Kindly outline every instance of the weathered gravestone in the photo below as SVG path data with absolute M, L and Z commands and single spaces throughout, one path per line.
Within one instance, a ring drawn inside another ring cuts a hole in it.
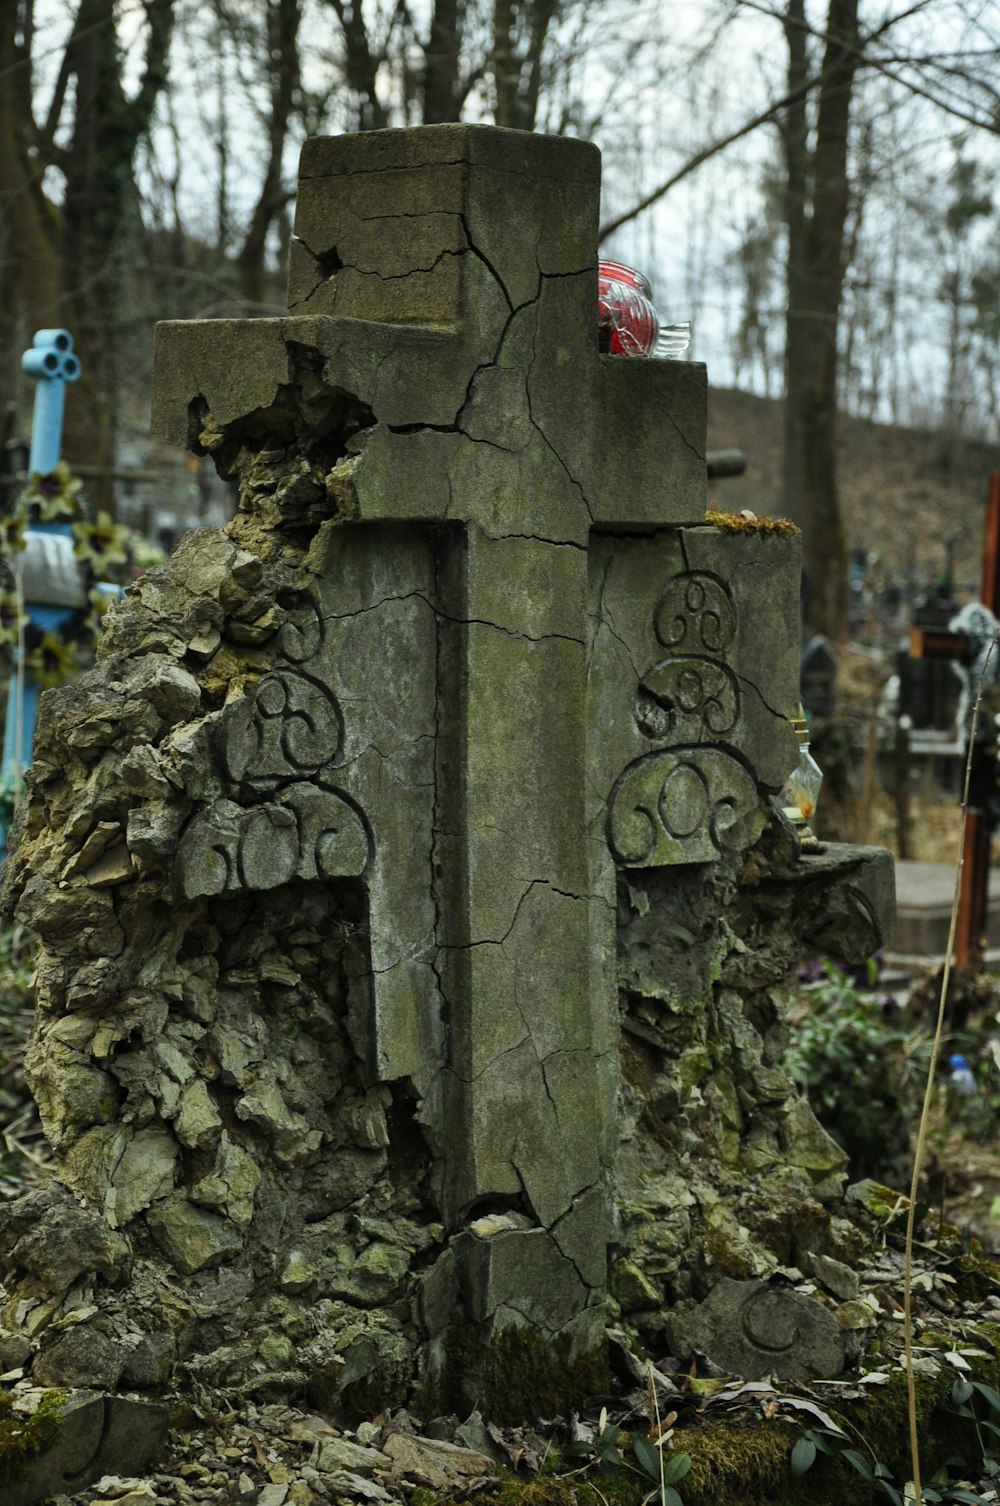
M 161 325 L 153 407 L 160 432 L 210 454 L 239 485 L 239 513 L 224 532 L 191 534 L 115 615 L 97 670 L 47 702 L 6 894 L 41 938 L 32 1084 L 59 1158 L 59 1183 L 0 1216 L 8 1337 L 40 1382 L 156 1388 L 178 1358 L 195 1379 L 246 1388 L 296 1384 L 321 1403 L 377 1407 L 422 1385 L 424 1405 L 557 1406 L 599 1373 L 610 1247 L 618 1309 L 647 1315 L 695 1289 L 683 1275 L 694 1193 L 667 1211 L 664 1156 L 679 1184 L 701 1135 L 717 1132 L 729 1191 L 738 1159 L 804 1197 L 835 1198 L 842 1160 L 774 1064 L 772 989 L 811 926 L 865 953 L 886 919 L 885 863 L 864 848 L 823 855 L 804 878 L 794 834 L 770 804 L 796 759 L 798 539 L 764 524 L 734 532 L 705 524 L 705 369 L 599 357 L 595 329 L 599 155 L 588 145 L 478 127 L 447 126 L 307 142 L 303 155 L 287 319 Z M 619 1019 L 644 1051 L 619 1118 Z M 645 1110 L 673 1117 L 677 1134 L 642 1139 Z M 757 904 L 785 937 L 763 955 Z M 30 1221 L 61 1230 L 58 1262 Z

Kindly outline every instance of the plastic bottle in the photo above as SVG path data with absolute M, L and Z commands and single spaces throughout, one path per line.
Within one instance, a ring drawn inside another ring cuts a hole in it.
M 960 1054 L 952 1054 L 949 1059 L 950 1072 L 948 1080 L 949 1087 L 958 1096 L 965 1097 L 977 1095 L 979 1090 L 978 1084 L 966 1058 Z

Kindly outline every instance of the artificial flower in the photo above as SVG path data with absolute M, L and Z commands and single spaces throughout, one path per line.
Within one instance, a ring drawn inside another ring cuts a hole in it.
M 45 633 L 40 643 L 25 657 L 25 668 L 42 688 L 52 688 L 61 684 L 78 670 L 73 648 L 53 633 Z
M 74 553 L 77 558 L 90 566 L 96 576 L 101 577 L 110 566 L 127 563 L 130 531 L 127 527 L 115 523 L 108 512 L 100 512 L 95 523 L 78 522 L 74 526 Z
M 5 556 L 10 556 L 23 550 L 26 545 L 25 535 L 26 525 L 26 513 L 19 511 L 0 517 L 0 550 Z
M 53 472 L 46 475 L 32 474 L 30 484 L 20 499 L 20 507 L 26 509 L 37 505 L 40 521 L 47 522 L 73 520 L 78 516 L 79 510 L 77 498 L 83 483 L 74 477 L 66 461 L 60 461 Z
M 17 643 L 18 639 L 22 616 L 16 593 L 11 591 L 0 594 L 0 646 L 4 646 Z

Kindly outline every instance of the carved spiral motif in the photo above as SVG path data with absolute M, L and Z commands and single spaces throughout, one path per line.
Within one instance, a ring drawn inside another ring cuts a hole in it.
M 316 603 L 311 600 L 305 607 L 294 611 L 283 625 L 278 636 L 278 651 L 287 662 L 301 666 L 317 654 L 325 643 L 325 621 Z
M 663 750 L 636 760 L 625 769 L 612 790 L 608 808 L 607 839 L 615 861 L 623 866 L 642 867 L 715 860 L 722 852 L 739 846 L 745 834 L 743 825 L 757 809 L 756 785 L 742 765 L 727 753 L 711 746 Z
M 669 580 L 655 609 L 654 627 L 658 641 L 670 652 L 705 652 L 714 656 L 724 654 L 735 638 L 736 618 L 733 602 L 724 583 L 710 573 L 693 571 L 679 574 Z
M 261 682 L 255 698 L 235 702 L 226 711 L 223 729 L 224 752 L 228 775 L 236 783 L 269 784 L 314 773 L 334 760 L 340 748 L 343 734 L 342 715 L 334 695 L 297 670 L 283 669 L 270 672 Z
M 752 1294 L 743 1306 L 740 1316 L 741 1327 L 744 1335 L 754 1348 L 775 1353 L 783 1353 L 792 1349 L 801 1339 L 800 1315 L 794 1302 L 783 1293 L 764 1290 Z
M 661 662 L 648 671 L 640 684 L 636 700 L 635 717 L 640 730 L 652 740 L 688 743 L 717 740 L 735 728 L 739 713 L 739 696 L 735 678 L 727 666 L 713 660 L 688 656 L 679 656 Z
M 220 758 L 233 790 L 247 805 L 228 798 L 217 800 L 192 820 L 180 844 L 176 874 L 178 887 L 186 899 L 241 889 L 270 890 L 295 878 L 308 880 L 363 875 L 372 857 L 373 839 L 366 817 L 349 796 L 333 786 L 328 771 L 343 742 L 343 718 L 337 699 L 321 678 L 303 667 L 324 646 L 323 620 L 314 602 L 283 627 L 277 646 L 286 663 L 263 675 L 255 695 L 233 700 L 223 710 L 217 733 Z

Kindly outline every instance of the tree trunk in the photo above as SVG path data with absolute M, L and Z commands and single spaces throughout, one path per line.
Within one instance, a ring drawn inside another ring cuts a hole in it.
M 253 304 L 265 303 L 265 255 L 267 238 L 273 223 L 290 196 L 283 188 L 282 168 L 289 123 L 299 82 L 298 36 L 301 17 L 300 0 L 270 0 L 267 21 L 268 47 L 271 64 L 270 111 L 268 121 L 268 157 L 264 178 L 243 244 L 237 258 L 240 287 L 244 297 Z
M 435 0 L 429 37 L 425 47 L 423 118 L 426 124 L 450 122 L 458 119 L 460 38 L 464 7 L 459 0 Z
M 858 0 L 829 0 L 827 38 L 812 154 L 806 155 L 800 122 L 786 130 L 789 177 L 788 345 L 786 355 L 786 455 L 783 504 L 802 529 L 806 610 L 809 628 L 839 642 L 845 637 L 847 622 L 847 554 L 836 480 L 837 335 L 844 274 L 844 237 L 848 203 L 847 152 L 851 93 L 858 60 Z M 790 70 L 801 66 L 792 33 L 801 33 L 802 0 L 789 0 L 785 32 L 789 38 Z M 805 189 L 801 202 L 811 210 L 800 219 L 797 206 L 800 187 Z
M 0 401 L 4 409 L 16 407 L 25 419 L 31 388 L 20 376 L 20 358 L 38 328 L 58 326 L 62 317 L 60 302 L 61 282 L 58 258 L 59 222 L 58 212 L 44 194 L 41 181 L 43 164 L 29 154 L 32 132 L 31 70 L 26 46 L 17 38 L 25 29 L 24 3 L 0 4 L 0 96 L 0 278 L 4 292 L 0 302 Z
M 68 317 L 84 370 L 77 400 L 67 406 L 65 450 L 69 460 L 86 460 L 110 470 L 114 456 L 120 391 L 117 332 L 121 316 L 122 270 L 128 251 L 128 231 L 139 225 L 132 165 L 137 147 L 148 129 L 157 96 L 166 83 L 168 53 L 173 20 L 173 0 L 149 0 L 146 11 L 149 26 L 142 78 L 134 96 L 125 95 L 113 0 L 81 0 L 68 49 L 68 60 L 76 81 L 73 134 L 65 155 L 66 190 L 63 211 L 63 264 Z M 113 500 L 109 475 L 96 487 L 98 504 L 110 508 Z
M 376 78 L 382 58 L 373 52 L 360 0 L 329 0 L 339 21 L 345 48 L 345 67 L 347 87 L 357 100 L 357 130 L 384 128 L 389 125 L 388 113 L 380 101 L 376 85 Z

